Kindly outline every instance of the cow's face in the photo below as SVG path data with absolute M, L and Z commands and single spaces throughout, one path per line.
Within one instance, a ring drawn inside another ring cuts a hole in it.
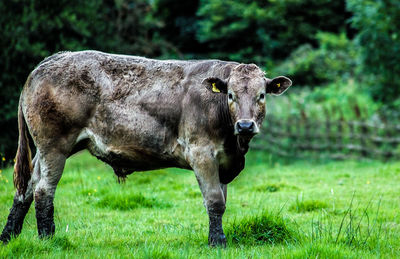
M 254 64 L 247 65 L 245 64 L 240 64 L 234 69 L 226 82 L 218 78 L 207 78 L 205 81 L 209 89 L 215 93 L 226 94 L 230 114 L 232 121 L 234 124 L 234 134 L 248 138 L 250 138 L 257 134 L 265 116 L 265 106 L 266 94 L 280 95 L 290 87 L 292 83 L 291 80 L 283 76 L 272 79 L 265 78 L 264 73 Z

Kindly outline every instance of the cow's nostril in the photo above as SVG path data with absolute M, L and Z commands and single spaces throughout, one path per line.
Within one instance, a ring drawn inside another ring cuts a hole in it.
M 237 125 L 237 129 L 238 133 L 243 134 L 250 134 L 254 132 L 254 122 L 248 121 L 244 121 L 246 122 L 238 122 Z
M 249 131 L 252 132 L 254 131 L 254 124 L 252 121 L 249 127 Z

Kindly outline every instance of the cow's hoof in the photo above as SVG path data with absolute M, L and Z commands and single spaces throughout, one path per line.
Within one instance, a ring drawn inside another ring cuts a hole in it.
M 38 234 L 40 239 L 47 239 L 53 237 L 53 236 L 55 233 L 55 226 L 54 222 L 43 222 L 40 226 L 40 228 L 38 225 Z
M 38 235 L 39 239 L 43 239 L 44 240 L 53 238 L 54 234 L 54 232 L 47 233 L 43 233 L 43 232 Z
M 11 239 L 11 235 L 8 233 L 2 233 L 0 236 L 0 242 L 4 244 L 4 245 L 8 243 Z
M 221 247 L 226 248 L 226 238 L 224 234 L 218 234 L 209 237 L 209 246 L 214 247 Z

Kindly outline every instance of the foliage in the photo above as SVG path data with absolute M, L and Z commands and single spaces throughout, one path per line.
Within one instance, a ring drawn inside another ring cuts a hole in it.
M 37 232 L 34 203 L 28 213 L 21 235 L 6 246 L 0 245 L 0 258 L 129 258 L 275 258 L 322 258 L 372 258 L 376 257 L 399 258 L 400 222 L 397 205 L 399 194 L 400 162 L 353 161 L 329 162 L 316 164 L 309 161 L 295 161 L 285 164 L 279 158 L 269 159 L 268 153 L 256 152 L 247 154 L 246 169 L 228 187 L 228 200 L 223 222 L 228 244 L 226 249 L 209 248 L 207 244 L 208 218 L 200 196 L 189 196 L 193 191 L 200 192 L 194 173 L 184 170 L 172 169 L 149 172 L 137 172 L 129 176 L 124 184 L 118 184 L 112 170 L 87 152 L 83 152 L 69 159 L 57 189 L 55 199 L 55 215 L 56 233 L 52 239 L 42 240 L 37 237 Z M 3 227 L 13 201 L 12 168 L 6 168 L 0 175 L 0 223 Z M 306 197 L 323 201 L 328 205 L 325 209 L 299 213 L 289 208 L 295 203 L 301 192 Z M 140 201 L 140 206 L 119 208 L 114 206 L 124 198 L 133 202 Z M 262 184 L 285 186 L 274 192 L 255 190 Z M 172 206 L 147 206 L 141 201 L 151 201 Z M 99 206 L 99 202 L 107 199 L 111 206 Z M 291 232 L 290 238 L 280 239 L 287 231 Z M 243 231 L 244 235 L 231 235 Z M 272 226 L 274 231 L 267 232 Z
M 211 55 L 218 58 L 237 60 L 243 62 L 253 62 L 264 65 L 268 59 L 283 59 L 299 46 L 306 43 L 316 45 L 315 33 L 321 30 L 335 32 L 345 28 L 345 21 L 348 15 L 345 11 L 344 1 L 318 0 L 251 1 L 245 0 L 235 1 L 203 0 L 198 11 L 200 17 L 197 36 L 200 42 L 207 43 L 211 49 Z
M 392 102 L 400 97 L 400 37 L 398 29 L 400 26 L 400 6 L 399 1 L 395 0 L 367 1 L 369 0 L 347 0 L 348 9 L 354 14 L 351 20 L 352 26 L 359 31 L 356 37 L 357 43 L 361 50 L 361 61 L 363 65 L 363 77 L 365 82 L 370 86 L 370 90 L 375 99 L 384 102 Z
M 339 34 L 325 33 L 320 32 L 315 36 L 318 40 L 319 48 L 314 48 L 309 44 L 302 45 L 291 53 L 289 57 L 284 62 L 274 69 L 272 73 L 278 75 L 284 74 L 289 75 L 295 85 L 305 85 L 313 87 L 332 82 L 339 81 L 344 81 L 354 77 L 356 62 L 356 52 L 353 42 L 348 39 L 344 33 Z
M 317 86 L 312 89 L 307 87 L 298 88 L 294 86 L 283 96 L 267 98 L 267 113 L 274 114 L 280 117 L 294 117 L 301 118 L 301 111 L 305 111 L 309 118 L 319 119 L 324 118 L 328 112 L 332 121 L 338 120 L 342 117 L 347 120 L 358 120 L 359 118 L 355 111 L 355 105 L 361 107 L 361 117 L 365 119 L 373 119 L 381 109 L 381 105 L 373 100 L 367 91 L 361 87 L 359 83 L 354 81 L 354 79 L 350 79 L 346 81 L 339 81 L 322 86 Z
M 197 19 L 196 13 L 199 7 L 199 0 L 188 0 L 184 1 L 166 0 L 154 0 L 154 16 L 163 25 L 159 28 L 158 32 L 161 38 L 168 40 L 173 51 L 165 53 L 167 58 L 173 57 L 180 58 L 186 57 L 187 58 L 193 58 L 201 54 L 206 55 L 207 51 L 209 51 L 206 45 L 196 40 L 197 24 L 198 17 Z

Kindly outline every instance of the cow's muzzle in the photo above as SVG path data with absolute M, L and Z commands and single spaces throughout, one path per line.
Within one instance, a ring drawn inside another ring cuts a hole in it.
M 240 135 L 251 136 L 255 135 L 259 133 L 259 129 L 257 125 L 253 120 L 249 120 L 243 119 L 244 120 L 239 120 L 235 123 L 234 132 L 235 135 Z

